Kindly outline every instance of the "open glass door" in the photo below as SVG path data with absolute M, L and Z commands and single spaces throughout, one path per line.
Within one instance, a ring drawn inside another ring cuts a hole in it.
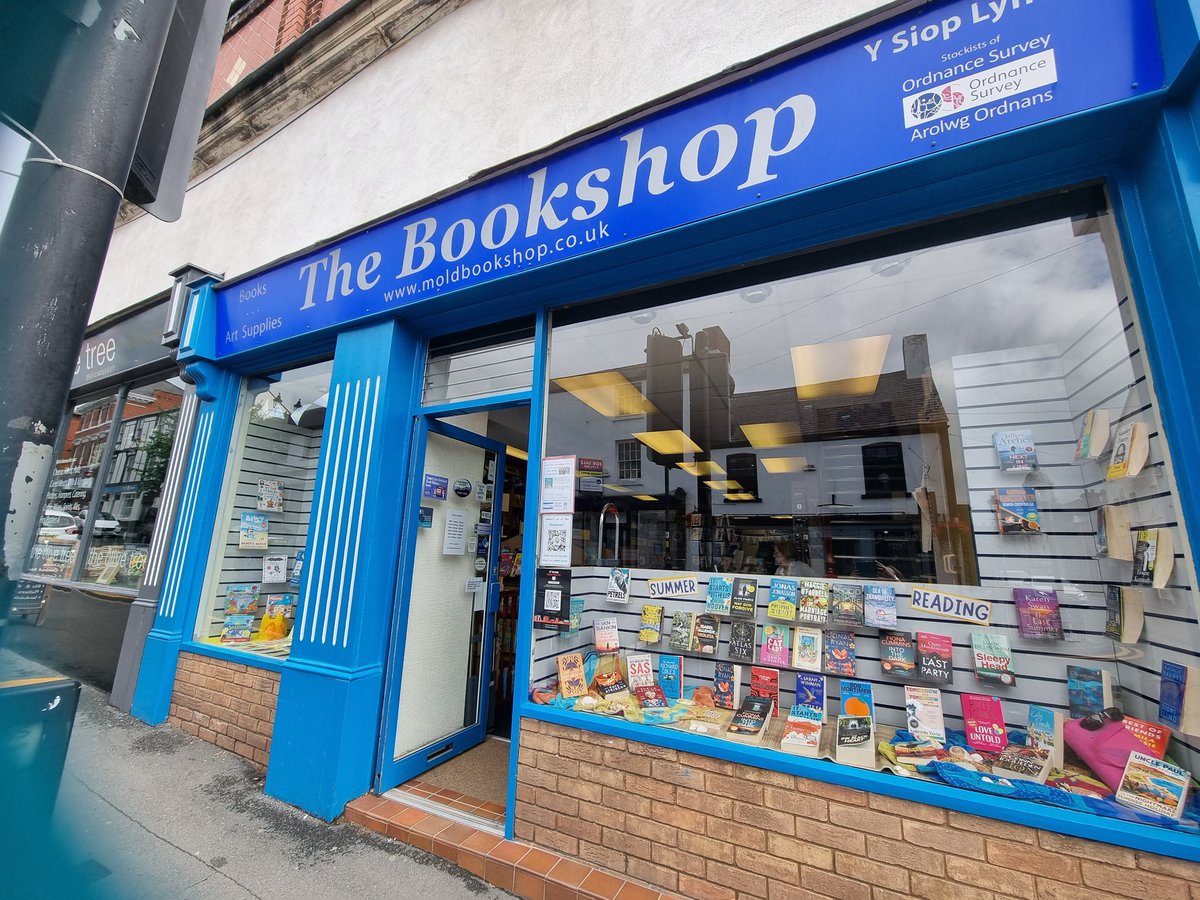
M 498 601 L 497 565 L 499 516 L 494 513 L 502 491 L 505 445 L 428 417 L 417 432 L 406 522 L 405 558 L 411 561 L 401 581 L 400 611 L 389 686 L 379 789 L 384 790 L 406 781 L 480 743 L 485 738 L 494 611 Z

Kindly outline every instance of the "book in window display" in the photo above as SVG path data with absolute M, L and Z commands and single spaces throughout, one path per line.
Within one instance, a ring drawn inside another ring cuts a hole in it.
M 757 626 L 755 622 L 735 619 L 730 622 L 730 639 L 728 653 L 731 660 L 748 663 L 753 663 L 756 645 L 755 641 Z
M 667 698 L 674 701 L 682 698 L 683 657 L 676 655 L 660 655 L 658 661 L 658 682 Z
M 262 584 L 279 584 L 286 583 L 287 577 L 287 555 L 268 555 L 263 557 L 262 564 Z
M 638 640 L 643 643 L 652 644 L 660 643 L 662 635 L 662 625 L 664 608 L 660 605 L 644 604 L 641 611 L 641 619 Z
M 1158 529 L 1142 529 L 1137 531 L 1134 546 L 1134 564 L 1131 584 L 1151 586 L 1158 589 L 1165 588 L 1172 572 L 1174 560 L 1174 550 L 1171 530 L 1164 528 Z
M 1130 807 L 1178 820 L 1181 818 L 1191 783 L 1191 773 L 1177 766 L 1145 754 L 1135 752 L 1130 755 L 1115 796 L 1118 802 Z
M 1134 543 L 1127 511 L 1125 506 L 1112 504 L 1100 507 L 1096 513 L 1096 543 L 1098 556 L 1106 556 L 1111 559 L 1130 562 L 1134 560 Z
M 893 585 L 867 584 L 864 588 L 864 624 L 868 627 L 887 629 L 894 629 L 897 625 L 897 611 L 896 592 Z
M 714 664 L 714 677 L 713 696 L 715 705 L 721 708 L 733 710 L 740 706 L 741 696 L 741 667 L 729 661 L 717 660 Z
M 250 641 L 255 617 L 251 615 L 233 614 L 235 615 L 225 615 L 220 638 L 221 643 L 246 643 Z
M 692 639 L 694 627 L 694 614 L 686 611 L 676 611 L 673 615 L 670 635 L 668 645 L 670 649 L 678 651 L 688 651 L 692 649 Z
M 864 591 L 862 585 L 835 581 L 829 588 L 829 603 L 827 620 L 828 624 L 842 628 L 860 626 L 864 625 Z
M 757 613 L 757 594 L 758 588 L 757 581 L 752 578 L 736 578 L 733 580 L 730 610 L 731 617 L 754 619 Z
M 286 637 L 290 634 L 294 599 L 292 594 L 267 594 L 265 598 L 265 611 L 259 627 L 259 639 L 264 641 L 271 640 L 278 640 Z
M 725 616 L 730 615 L 733 590 L 733 579 L 726 576 L 711 575 L 708 584 L 708 595 L 704 612 Z
M 1008 742 L 1001 702 L 998 697 L 964 692 L 960 697 L 962 707 L 968 746 L 976 750 L 992 753 L 999 753 L 1007 746 Z
M 627 683 L 630 688 L 637 689 L 654 683 L 654 675 L 651 655 L 647 653 L 627 654 L 626 661 Z
M 268 512 L 284 512 L 283 488 L 281 480 L 259 480 L 257 484 L 257 511 Z
M 1135 643 L 1139 641 L 1144 625 L 1144 605 L 1141 591 L 1135 588 L 1109 584 L 1105 588 L 1106 612 L 1105 635 L 1121 643 Z
M 799 622 L 814 624 L 824 624 L 828 621 L 829 603 L 829 584 L 823 581 L 811 579 L 801 581 L 797 614 Z
M 1144 752 L 1159 759 L 1165 758 L 1171 735 L 1170 729 L 1159 724 L 1148 722 L 1130 715 L 1123 715 L 1121 722 L 1127 731 L 1139 740 L 1145 747 Z
M 666 709 L 671 705 L 660 686 L 653 684 L 634 687 L 634 692 L 642 709 Z
M 693 651 L 711 655 L 716 653 L 719 645 L 719 632 L 720 620 L 716 615 L 705 613 L 694 614 L 693 633 L 691 647 Z
M 992 765 L 992 774 L 1011 780 L 1023 780 L 1044 783 L 1051 768 L 1050 755 L 1036 747 L 1010 743 L 1000 753 Z
M 1031 430 L 1014 430 L 993 433 L 993 442 L 998 455 L 999 466 L 1002 472 L 1029 472 L 1039 467 L 1035 440 Z
M 840 679 L 839 684 L 840 699 L 839 704 L 839 714 L 843 716 L 850 716 L 875 718 L 874 696 L 872 682 L 854 679 Z
M 1008 686 L 1014 685 L 1016 680 L 1013 671 L 1012 653 L 1007 639 L 1002 633 L 990 632 L 975 632 L 971 636 L 973 663 L 977 681 Z
M 881 668 L 884 674 L 895 678 L 910 679 L 914 676 L 916 668 L 916 648 L 910 633 L 898 631 L 881 631 L 879 639 Z
M 614 654 L 620 652 L 620 645 L 618 624 L 616 617 L 601 617 L 593 620 L 594 644 L 596 652 L 603 654 Z
M 631 576 L 630 568 L 613 567 L 610 571 L 606 598 L 608 602 L 623 603 L 628 603 L 629 599 Z
M 582 627 L 582 618 L 584 610 L 584 597 L 572 596 L 570 600 L 569 623 L 566 633 L 570 635 L 578 634 Z
M 780 741 L 780 751 L 802 756 L 815 757 L 819 754 L 823 722 L 823 712 L 803 704 L 795 704 L 790 709 L 785 721 Z
M 1062 712 L 1042 705 L 1029 705 L 1028 710 L 1028 719 L 1027 734 L 1030 745 L 1046 753 L 1049 757 L 1053 769 L 1063 768 L 1064 732 L 1064 717 Z
M 1013 588 L 1013 595 L 1018 617 L 1018 630 L 1021 637 L 1034 640 L 1054 640 L 1063 638 L 1062 623 L 1057 592 L 1053 590 L 1025 588 Z
M 736 711 L 719 707 L 693 706 L 682 721 L 682 729 L 699 734 L 719 737 L 724 735 Z
M 798 584 L 795 580 L 783 578 L 772 578 L 770 582 L 769 600 L 767 614 L 769 618 L 777 619 L 790 622 L 795 620 L 797 611 L 796 599 L 797 599 Z
M 1159 693 L 1159 721 L 1187 735 L 1200 736 L 1200 667 L 1164 660 L 1161 665 L 1161 673 Z
M 874 724 L 870 717 L 838 716 L 837 722 L 835 758 L 838 763 L 871 769 L 875 768 Z
M 556 659 L 560 692 L 564 698 L 576 698 L 588 694 L 588 689 L 585 674 L 583 656 L 577 652 L 560 654 Z
M 1108 411 L 1100 408 L 1087 411 L 1080 436 L 1075 447 L 1074 460 L 1076 464 L 1096 459 L 1101 456 L 1108 443 L 1110 431 L 1110 420 Z
M 944 684 L 953 684 L 953 642 L 949 636 L 934 633 L 917 632 L 917 676 L 921 680 Z
M 260 592 L 260 586 L 256 584 L 233 584 L 228 586 L 226 593 L 225 608 L 225 615 L 250 615 L 252 619 L 258 610 Z
M 906 727 L 916 740 L 930 740 L 945 744 L 946 738 L 941 690 L 937 688 L 913 685 L 905 685 L 905 699 Z
M 776 710 L 779 708 L 779 680 L 780 674 L 778 670 L 760 666 L 751 666 L 750 695 L 769 699 Z
M 1104 710 L 1113 707 L 1113 696 L 1111 682 L 1111 675 L 1107 670 L 1085 666 L 1070 665 L 1066 666 L 1069 712 L 1070 719 L 1078 719 L 1100 713 Z
M 1148 430 L 1145 424 L 1137 421 L 1129 421 L 1119 425 L 1113 440 L 1113 449 L 1106 475 L 1106 481 L 1113 481 L 1138 476 L 1149 456 Z
M 760 744 L 767 730 L 773 714 L 774 704 L 770 698 L 756 695 L 748 695 L 743 701 L 737 712 L 733 716 L 725 735 L 729 739 L 744 743 Z
M 794 626 L 793 650 L 791 666 L 797 669 L 812 672 L 818 672 L 822 671 L 823 657 L 822 653 L 823 633 L 820 629 L 802 626 Z
M 789 626 L 769 623 L 762 626 L 762 642 L 760 652 L 760 661 L 763 665 L 786 667 L 791 663 L 790 631 Z
M 829 631 L 824 634 L 825 671 L 830 674 L 841 676 L 852 676 L 856 674 L 856 653 L 855 636 L 853 632 L 845 631 Z
M 825 684 L 825 676 L 820 674 L 807 672 L 799 672 L 796 677 L 796 702 L 819 711 L 823 716 L 825 708 L 826 693 Z
M 999 533 L 1003 535 L 1039 533 L 1041 529 L 1039 512 L 1035 493 L 1032 489 L 1021 487 L 1017 488 L 995 488 L 994 497 Z

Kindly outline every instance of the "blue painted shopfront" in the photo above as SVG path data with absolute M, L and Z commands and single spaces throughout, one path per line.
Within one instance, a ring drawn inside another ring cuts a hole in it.
M 329 242 L 324 247 L 196 291 L 180 354 L 203 402 L 156 624 L 148 639 L 133 712 L 150 723 L 166 720 L 180 650 L 248 660 L 189 638 L 212 533 L 241 378 L 325 354 L 334 356 L 333 385 L 374 392 L 378 413 L 343 411 L 361 425 L 352 440 L 369 443 L 358 474 L 338 470 L 332 441 L 321 453 L 317 502 L 340 513 L 318 520 L 308 546 L 358 533 L 358 582 L 353 595 L 320 597 L 305 583 L 306 626 L 286 662 L 250 661 L 282 672 L 266 792 L 328 819 L 374 784 L 393 631 L 405 491 L 414 417 L 421 414 L 422 371 L 429 339 L 531 314 L 537 321 L 533 389 L 504 399 L 530 405 L 530 467 L 539 463 L 549 316 L 555 308 L 607 298 L 627 309 L 655 303 L 651 289 L 1079 185 L 1104 184 L 1121 232 L 1187 522 L 1200 524 L 1200 436 L 1193 395 L 1200 373 L 1192 348 L 1200 341 L 1200 272 L 1197 79 L 1200 74 L 1200 4 L 1191 0 L 1026 0 L 1006 4 L 930 3 L 864 33 L 852 33 L 612 127 L 603 133 Z M 726 758 L 966 811 L 1199 860 L 1200 846 L 1191 838 L 1124 824 L 798 759 L 786 761 L 731 744 Z M 533 583 L 523 580 L 518 641 L 517 697 L 528 683 Z M 685 735 L 633 733 L 622 722 L 596 720 L 589 728 L 711 754 L 717 751 Z M 388 502 L 358 508 L 344 500 L 358 478 Z M 537 539 L 537 478 L 529 478 L 525 535 Z M 524 702 L 513 714 L 577 725 L 579 721 Z M 335 564 L 331 554 L 308 560 L 313 573 Z M 327 432 L 352 437 L 334 413 Z M 517 764 L 514 753 L 509 794 L 509 833 Z M 476 408 L 468 401 L 436 411 Z

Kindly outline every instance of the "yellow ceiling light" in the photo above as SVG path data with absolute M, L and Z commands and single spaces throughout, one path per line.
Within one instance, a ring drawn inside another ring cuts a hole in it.
M 638 494 L 633 497 L 643 501 L 654 502 L 660 499 L 652 495 L 642 494 Z
M 630 488 L 617 484 L 605 484 L 604 486 L 607 490 L 620 493 L 633 493 Z
M 707 460 L 692 462 L 681 462 L 676 464 L 679 468 L 695 477 L 701 477 L 713 475 L 721 475 L 726 474 L 726 470 L 714 461 Z
M 890 342 L 891 335 L 879 335 L 845 341 L 807 345 L 790 348 L 798 398 L 802 400 L 869 394 L 875 392 Z
M 726 501 L 751 501 L 757 499 L 756 495 L 750 492 L 739 492 L 735 493 L 726 493 L 723 498 Z
M 633 433 L 632 436 L 656 452 L 665 455 L 681 455 L 685 453 L 702 453 L 703 449 L 693 441 L 682 431 L 678 429 L 671 430 L 637 433 Z
M 507 455 L 523 460 L 527 460 L 529 456 L 527 452 L 511 445 L 506 445 L 506 451 Z
M 553 379 L 555 384 L 606 418 L 654 412 L 656 408 L 640 391 L 618 371 L 605 371 Z
M 721 491 L 739 490 L 743 487 L 737 480 L 709 480 L 704 482 L 706 486 L 710 487 L 711 489 Z
M 740 426 L 743 433 L 751 445 L 757 449 L 783 446 L 800 442 L 802 438 L 799 424 L 794 422 L 775 422 L 773 423 L 745 424 Z
M 795 473 L 805 471 L 809 464 L 805 457 L 764 457 L 759 460 L 767 472 L 773 474 Z

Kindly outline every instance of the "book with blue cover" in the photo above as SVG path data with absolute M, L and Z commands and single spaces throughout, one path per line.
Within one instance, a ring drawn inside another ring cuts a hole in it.
M 819 710 L 823 717 L 825 708 L 825 676 L 817 673 L 805 672 L 799 672 L 796 679 L 796 703 Z
M 866 627 L 883 628 L 895 628 L 897 624 L 897 608 L 895 587 L 890 585 L 868 584 L 864 586 L 864 623 Z
M 1003 535 L 1036 533 L 1040 533 L 1040 517 L 1034 489 L 1021 487 L 995 488 L 994 497 L 999 533 Z
M 666 698 L 672 701 L 682 699 L 682 673 L 683 657 L 676 655 L 660 655 L 658 661 L 658 682 Z
M 1032 471 L 1038 467 L 1038 463 L 1035 440 L 1031 430 L 1014 430 L 993 433 L 993 442 L 997 452 L 1001 471 L 1008 472 Z
M 795 580 L 783 578 L 771 578 L 767 616 L 771 618 L 787 621 L 795 621 L 797 610 L 796 603 L 798 584 Z
M 708 584 L 708 596 L 704 612 L 726 616 L 730 614 L 733 588 L 733 580 L 727 576 L 711 575 Z
M 875 718 L 873 694 L 873 686 L 871 682 L 860 680 L 842 678 L 839 683 L 840 697 L 840 715 L 847 716 L 861 716 Z
M 856 674 L 856 653 L 855 636 L 853 632 L 845 631 L 826 631 L 824 637 L 825 669 L 828 673 L 841 676 L 852 676 Z

